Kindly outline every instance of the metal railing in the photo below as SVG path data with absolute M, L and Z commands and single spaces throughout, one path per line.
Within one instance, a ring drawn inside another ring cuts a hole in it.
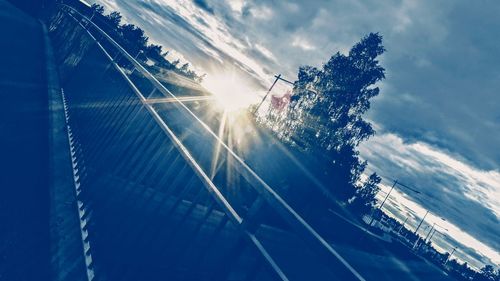
M 322 237 L 272 188 L 251 168 L 206 124 L 183 102 L 163 85 L 162 83 L 110 36 L 91 20 L 70 6 L 61 4 L 61 10 L 75 21 L 86 32 L 108 59 L 113 67 L 126 82 L 133 91 L 140 102 L 141 106 L 145 108 L 178 150 L 185 161 L 195 173 L 217 204 L 246 237 L 260 254 L 277 278 L 281 280 L 289 280 L 287 275 L 255 234 L 254 220 L 258 219 L 256 215 L 265 203 L 280 216 L 297 236 L 306 243 L 327 267 L 331 266 L 338 270 L 338 276 L 349 276 L 353 279 L 360 280 L 366 280 Z M 234 206 L 195 157 L 192 152 L 183 142 L 174 129 L 168 125 L 154 104 L 143 92 L 124 67 L 120 66 L 117 62 L 118 55 L 133 66 L 133 71 L 137 72 L 151 84 L 153 91 L 158 91 L 165 97 L 169 98 L 175 105 L 180 110 L 197 122 L 204 135 L 219 146 L 226 153 L 227 157 L 231 157 L 234 169 L 247 181 L 249 186 L 256 192 L 257 196 L 250 205 L 247 212 L 243 213 Z

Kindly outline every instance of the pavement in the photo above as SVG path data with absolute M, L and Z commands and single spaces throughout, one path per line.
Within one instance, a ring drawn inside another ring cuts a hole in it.
M 0 41 L 0 204 L 0 280 L 49 280 L 49 224 L 48 131 L 48 107 L 44 42 L 41 24 L 35 19 L 16 8 L 8 2 L 0 0 L 0 33 L 2 37 Z

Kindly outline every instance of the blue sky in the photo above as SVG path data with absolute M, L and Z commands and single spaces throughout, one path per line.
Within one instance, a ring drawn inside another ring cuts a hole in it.
M 500 105 L 500 2 L 491 0 L 465 1 L 363 1 L 343 0 L 321 1 L 167 0 L 128 1 L 100 0 L 107 8 L 120 11 L 127 21 L 137 24 L 146 31 L 152 41 L 172 50 L 173 55 L 191 63 L 197 71 L 209 74 L 207 80 L 230 75 L 239 77 L 250 95 L 259 95 L 272 82 L 274 74 L 281 73 L 290 80 L 295 80 L 297 68 L 303 64 L 319 66 L 337 51 L 345 52 L 363 36 L 370 32 L 381 32 L 387 51 L 380 60 L 387 71 L 387 79 L 380 84 L 381 94 L 375 99 L 367 116 L 374 124 L 378 134 L 360 147 L 362 156 L 369 161 L 370 168 L 389 178 L 395 178 L 422 191 L 420 196 L 396 192 L 389 209 L 399 208 L 398 216 L 411 212 L 400 204 L 411 205 L 417 217 L 422 216 L 426 208 L 431 211 L 430 221 L 442 216 L 450 233 L 438 242 L 445 250 L 460 242 L 459 253 L 463 258 L 475 256 L 483 262 L 500 263 Z

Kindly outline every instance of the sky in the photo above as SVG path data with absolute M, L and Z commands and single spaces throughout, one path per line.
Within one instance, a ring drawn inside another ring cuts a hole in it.
M 237 79 L 238 90 L 258 98 L 273 81 L 273 75 L 280 73 L 289 80 L 295 80 L 298 67 L 304 65 L 320 66 L 336 52 L 347 53 L 350 47 L 370 32 L 380 32 L 387 51 L 379 60 L 386 71 L 386 79 L 379 84 L 382 93 L 374 99 L 366 118 L 372 122 L 377 131 L 377 135 L 360 146 L 361 156 L 369 162 L 369 171 L 376 171 L 385 178 L 383 190 L 387 190 L 393 178 L 419 190 L 422 194 L 415 194 L 398 185 L 386 209 L 402 219 L 410 214 L 409 226 L 413 228 L 428 209 L 431 213 L 425 221 L 437 222 L 448 230 L 444 235 L 437 235 L 436 242 L 444 251 L 458 245 L 457 256 L 479 267 L 481 263 L 500 264 L 500 67 L 500 2 L 493 0 L 463 1 L 451 0 L 429 1 L 396 0 L 390 1 L 348 0 L 312 1 L 178 0 L 99 0 L 108 10 L 119 10 L 127 21 L 136 24 L 145 30 L 151 41 L 173 51 L 169 55 L 190 63 L 197 72 L 207 73 L 206 84 L 218 84 L 229 76 Z

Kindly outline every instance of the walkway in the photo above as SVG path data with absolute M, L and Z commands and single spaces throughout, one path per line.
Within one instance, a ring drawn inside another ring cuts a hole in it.
M 48 280 L 49 250 L 48 204 L 49 200 L 48 183 L 48 137 L 47 92 L 45 72 L 43 35 L 40 23 L 35 19 L 25 14 L 4 0 L 0 0 L 0 33 L 2 37 L 0 43 L 0 154 L 0 280 Z

